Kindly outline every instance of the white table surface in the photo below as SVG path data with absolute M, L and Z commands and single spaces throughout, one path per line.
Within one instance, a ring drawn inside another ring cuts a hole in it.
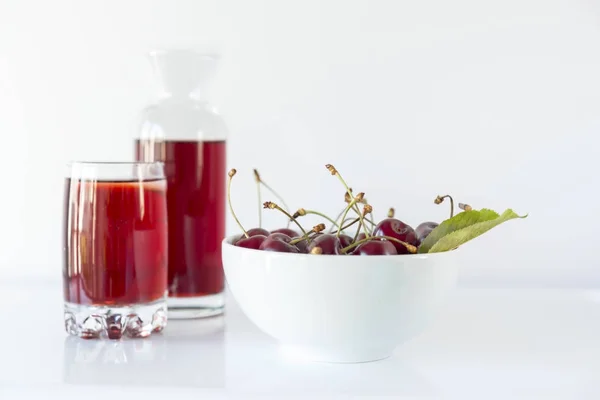
M 60 282 L 5 279 L 0 285 L 2 328 L 0 332 L 0 399 L 44 398 L 130 398 L 159 399 L 171 395 L 173 399 L 270 398 L 335 398 L 387 396 L 392 398 L 439 397 L 490 399 L 495 398 L 513 399 L 519 396 L 551 396 L 572 399 L 600 398 L 600 291 L 564 289 L 458 289 L 449 301 L 443 314 L 427 332 L 396 350 L 393 357 L 378 362 L 359 364 L 320 364 L 288 359 L 279 352 L 276 343 L 250 323 L 230 298 L 225 317 L 191 321 L 171 321 L 163 334 L 147 339 L 119 341 L 88 341 L 69 337 L 64 333 Z

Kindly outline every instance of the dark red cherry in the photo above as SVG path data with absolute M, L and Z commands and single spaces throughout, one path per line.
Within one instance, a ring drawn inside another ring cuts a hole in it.
M 300 252 L 298 248 L 294 245 L 288 244 L 292 239 L 287 235 L 280 233 L 272 233 L 264 240 L 260 246 L 259 250 L 279 252 L 298 253 Z
M 237 246 L 240 241 L 244 241 L 244 245 L 238 247 L 256 248 L 250 243 L 258 243 L 259 247 L 264 239 L 263 237 L 256 242 L 246 242 L 246 240 L 255 236 L 264 236 L 265 238 L 269 236 L 269 232 L 267 230 L 260 228 L 253 228 L 247 231 L 248 237 L 243 234 L 237 237 L 236 241 L 233 243 Z
M 436 228 L 439 224 L 434 222 L 423 222 L 415 229 L 415 233 L 420 244 L 429 234 L 430 234 L 432 230 Z
M 299 233 L 292 229 L 288 228 L 279 228 L 281 229 L 277 229 L 270 232 L 273 233 L 282 233 L 292 238 L 295 237 L 299 237 L 300 235 Z
M 348 235 L 344 234 L 340 234 L 339 238 L 340 242 L 342 248 L 349 246 L 353 241 L 353 237 L 351 237 Z
M 306 240 L 301 240 L 294 244 L 299 249 L 300 253 L 308 253 L 308 245 Z M 293 237 L 292 240 L 295 240 L 293 241 L 300 239 L 299 235 L 298 237 Z
M 397 255 L 398 253 L 393 243 L 389 241 L 385 240 L 370 240 L 357 246 L 356 250 L 354 250 L 353 255 L 362 255 L 360 256 L 369 255 Z
M 238 240 L 234 245 L 238 247 L 240 247 L 252 249 L 256 249 L 258 250 L 263 242 L 267 239 L 267 236 L 263 235 L 255 235 L 248 238 L 245 237 L 245 236 Z
M 322 254 L 340 254 L 340 250 L 345 246 L 342 246 L 341 241 L 335 234 L 324 234 L 318 236 L 312 240 L 308 247 L 309 254 L 313 248 L 319 246 L 322 250 Z
M 366 234 L 364 233 L 359 233 L 358 237 L 357 235 L 357 240 L 355 241 L 359 241 L 362 240 L 366 238 Z
M 375 236 L 389 236 L 412 245 L 417 246 L 418 244 L 418 240 L 413 228 L 397 219 L 391 218 L 383 219 L 375 228 L 374 233 Z M 397 251 L 397 254 L 407 254 L 409 253 L 405 246 L 400 243 L 392 242 Z
M 250 237 L 257 235 L 269 236 L 270 232 L 265 229 L 261 228 L 253 228 L 247 231 L 247 232 Z

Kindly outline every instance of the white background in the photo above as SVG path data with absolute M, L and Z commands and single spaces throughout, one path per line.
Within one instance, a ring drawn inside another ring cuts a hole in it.
M 231 130 L 228 165 L 239 170 L 233 198 L 241 220 L 249 227 L 257 223 L 251 167 L 258 167 L 266 181 L 283 193 L 292 207 L 316 208 L 335 215 L 341 204 L 342 187 L 322 166 L 333 162 L 355 190 L 364 191 L 380 217 L 390 205 L 396 207 L 398 217 L 414 225 L 422 221 L 447 217 L 447 205 L 434 206 L 434 195 L 450 193 L 476 207 L 508 208 L 530 215 L 526 220 L 512 221 L 463 248 L 464 265 L 476 275 L 495 270 L 492 279 L 527 269 L 531 280 L 554 274 L 558 283 L 600 284 L 596 249 L 598 245 L 600 149 L 600 5 L 592 0 L 420 1 L 253 1 L 231 0 L 199 1 L 46 1 L 0 0 L 0 165 L 3 181 L 0 197 L 0 274 L 60 277 L 64 164 L 71 159 L 130 159 L 138 112 L 151 100 L 153 85 L 145 53 L 148 48 L 167 45 L 204 47 L 221 51 L 223 59 L 210 97 L 226 119 Z M 269 223 L 277 227 L 283 220 L 270 214 Z M 236 232 L 232 218 L 228 220 L 228 233 Z

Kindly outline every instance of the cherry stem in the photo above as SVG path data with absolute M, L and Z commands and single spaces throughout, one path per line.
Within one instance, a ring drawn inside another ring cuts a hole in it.
M 338 178 L 345 188 L 348 195 L 351 199 L 353 198 L 352 191 L 343 178 L 339 172 L 333 165 L 327 163 L 326 167 L 330 172 L 333 176 L 334 175 Z M 360 217 L 361 215 L 360 211 L 358 207 L 358 206 L 356 206 L 352 208 Z M 346 210 L 344 212 L 347 214 Z
M 360 210 L 358 207 L 358 202 L 356 202 L 354 206 L 353 205 L 352 210 L 360 216 L 361 215 Z
M 305 240 L 307 240 L 310 238 L 307 236 L 303 236 L 289 242 L 290 245 L 295 245 L 295 244 Z
M 349 211 L 352 207 L 352 206 L 356 204 L 357 200 L 355 197 L 348 205 L 345 210 L 342 219 L 342 221 L 344 221 Z M 339 239 L 339 236 L 341 232 L 341 230 L 338 230 L 337 234 L 336 235 Z M 360 216 L 359 218 L 361 225 L 362 223 L 362 216 Z
M 371 214 L 372 216 L 373 208 L 370 204 L 366 203 L 365 203 L 362 214 L 363 218 L 363 220 L 368 222 L 371 224 L 369 228 L 366 223 L 363 223 L 363 229 L 365 232 L 366 237 L 368 237 L 372 235 L 374 230 L 375 225 L 376 225 L 373 220 L 367 218 L 367 214 Z
M 339 224 L 336 223 L 337 226 L 343 225 L 346 221 L 350 221 L 354 219 L 351 218 L 346 218 L 348 219 L 341 220 Z M 340 218 L 344 213 L 346 209 L 345 207 L 338 215 L 335 220 L 340 220 Z M 372 224 L 372 228 L 373 227 L 377 225 L 371 220 L 367 218 L 363 219 Z M 336 233 L 338 232 L 333 232 L 333 225 L 330 229 L 329 233 Z M 359 221 L 359 218 L 357 218 L 351 225 Z M 348 227 L 346 226 L 338 230 L 342 231 Z
M 367 226 L 363 221 L 364 220 L 360 220 L 357 230 L 353 239 L 353 242 L 357 241 L 358 237 L 360 233 L 361 227 L 363 228 L 365 234 L 365 238 L 366 237 L 372 236 L 371 235 Z M 362 215 L 364 219 L 368 213 L 372 212 L 372 208 L 373 207 L 368 204 L 364 204 L 366 205 L 363 207 L 363 211 Z
M 352 221 L 352 222 L 356 221 L 360 221 L 361 220 L 357 217 L 355 218 L 346 218 L 343 222 L 343 223 L 347 223 L 348 221 Z
M 449 198 L 450 202 L 450 217 L 451 219 L 454 215 L 454 202 L 453 198 L 449 195 L 440 196 L 438 195 L 436 199 L 433 201 L 437 204 L 441 204 L 444 200 L 444 199 Z
M 340 225 L 337 222 L 328 216 L 324 214 L 317 211 L 311 210 L 307 210 L 303 209 L 304 213 L 297 216 L 307 215 L 305 214 L 311 214 L 319 216 L 326 219 L 332 223 L 333 224 L 332 228 L 330 229 L 333 229 L 333 226 L 338 227 L 339 229 Z
M 359 215 L 360 211 L 358 207 L 358 204 L 367 204 L 366 199 L 363 198 L 361 201 L 357 202 L 353 208 L 352 208 L 354 212 L 358 213 Z M 352 192 L 352 188 L 348 188 L 349 192 L 346 192 L 345 195 L 345 201 L 348 203 L 350 203 L 350 199 L 353 197 L 350 195 Z
M 311 237 L 309 236 L 313 233 L 318 233 L 324 230 L 325 229 L 325 225 L 324 224 L 321 224 L 314 226 L 308 233 L 303 236 L 293 240 L 288 243 L 293 245 L 304 240 L 306 240 L 310 242 Z
M 356 242 L 358 237 L 360 233 L 361 227 L 364 227 L 365 231 L 365 235 L 368 237 L 370 236 L 368 233 L 368 232 L 365 225 L 363 225 L 363 223 L 359 218 L 359 225 L 355 234 L 354 239 L 353 237 L 353 242 Z
M 260 182 L 267 190 L 271 192 L 271 194 L 275 196 L 281 203 L 284 206 L 285 210 L 289 212 L 289 208 L 281 196 L 267 184 L 264 182 L 260 176 L 258 176 L 258 178 Z M 290 222 L 291 221 L 288 221 L 286 227 L 289 228 Z
M 262 206 L 261 185 L 261 178 L 256 168 L 252 171 L 254 172 L 257 189 L 258 205 L 258 210 L 259 228 L 262 228 L 262 209 L 261 204 Z
M 402 241 L 393 237 L 387 236 L 372 236 L 353 243 L 346 247 L 341 249 L 340 253 L 344 254 L 349 250 L 366 242 L 371 240 L 375 240 L 384 239 L 396 242 L 404 245 L 407 250 L 412 254 L 414 254 L 418 251 L 416 247 L 408 243 Z
M 228 179 L 227 194 L 228 202 L 230 211 L 233 217 L 237 224 L 243 232 L 246 238 L 249 238 L 249 236 L 246 230 L 245 230 L 234 212 L 231 200 L 231 185 L 233 177 L 237 172 L 236 169 L 231 169 L 228 174 L 229 180 Z
M 368 214 L 372 213 L 373 209 L 372 206 L 367 203 L 368 204 L 364 204 L 362 216 L 366 220 L 367 213 Z M 373 231 L 374 225 L 371 225 L 370 231 L 366 224 L 363 224 L 363 228 L 365 233 L 366 238 L 367 237 L 371 236 Z M 360 226 L 359 229 L 360 231 Z
M 336 233 L 341 232 L 346 229 L 350 227 L 356 223 L 360 221 L 360 220 L 361 219 L 357 218 L 350 223 L 342 227 L 339 231 L 334 232 L 332 233 L 338 234 Z
M 364 221 L 365 218 L 366 220 L 366 214 L 361 213 L 359 209 L 359 214 L 360 224 L 357 230 L 357 234 L 360 232 L 361 226 L 364 227 L 366 237 L 369 237 L 370 235 L 366 227 L 366 225 Z M 359 206 L 355 207 L 358 208 L 358 207 Z
M 276 209 L 283 213 L 284 214 L 289 218 L 289 221 L 293 221 L 299 228 L 302 232 L 305 237 L 308 234 L 305 230 L 291 214 L 282 208 L 278 205 L 269 201 L 268 201 L 263 204 L 263 208 Z
M 371 223 L 371 227 L 369 229 L 369 234 L 372 235 L 374 231 L 374 229 L 376 225 L 373 221 L 366 218 L 365 219 L 366 221 Z
M 472 209 L 472 208 L 469 204 L 459 203 L 457 207 L 464 211 L 471 211 Z
M 346 207 L 344 207 L 344 209 L 339 213 L 335 219 L 335 221 L 341 220 L 340 219 L 343 214 L 344 214 Z M 344 222 L 342 219 L 338 225 L 337 221 L 336 224 L 338 227 L 344 223 Z M 333 225 L 330 229 L 330 233 L 331 233 L 334 227 Z

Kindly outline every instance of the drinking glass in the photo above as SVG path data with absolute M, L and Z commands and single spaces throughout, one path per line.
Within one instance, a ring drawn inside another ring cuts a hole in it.
M 166 327 L 167 262 L 168 256 L 166 182 L 162 163 L 158 162 L 72 162 L 65 183 L 63 269 L 65 329 L 69 334 L 86 338 L 106 337 L 117 340 L 122 337 L 145 337 Z

